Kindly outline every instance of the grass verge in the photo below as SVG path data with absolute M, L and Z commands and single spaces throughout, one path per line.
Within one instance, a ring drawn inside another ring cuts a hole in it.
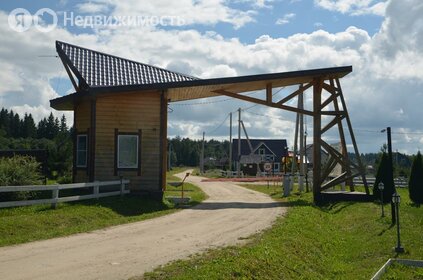
M 166 200 L 158 201 L 143 197 L 126 196 L 122 198 L 118 197 L 112 197 L 102 198 L 98 200 L 92 200 L 59 204 L 57 210 L 52 210 L 49 205 L 38 205 L 23 207 L 0 209 L 0 246 L 4 246 L 57 237 L 94 230 L 116 225 L 144 220 L 164 215 L 178 211 L 178 208 Z M 195 205 L 205 199 L 205 194 L 196 186 L 186 183 L 185 188 L 191 197 L 191 205 Z M 168 178 L 174 181 L 178 177 L 171 177 L 176 173 L 181 172 L 187 168 L 177 168 L 168 174 Z M 168 186 L 164 196 L 173 195 L 175 191 L 174 187 Z
M 342 202 L 330 204 L 323 207 L 317 207 L 312 204 L 312 194 L 295 194 L 288 198 L 282 198 L 280 187 L 261 185 L 246 185 L 247 188 L 266 193 L 290 207 L 286 217 L 278 219 L 272 228 L 252 237 L 251 242 L 244 246 L 236 246 L 213 250 L 186 260 L 176 261 L 144 275 L 140 279 L 304 279 L 368 279 L 390 258 L 397 256 L 392 249 L 396 242 L 396 228 L 391 226 L 389 217 L 380 218 L 380 205 L 373 203 L 364 203 Z M 406 251 L 400 258 L 423 259 L 423 241 L 422 237 L 423 219 L 423 207 L 415 207 L 409 202 L 407 189 L 400 189 L 402 200 L 400 208 L 402 241 Z M 416 279 L 414 270 L 399 268 L 402 279 Z M 386 210 L 390 210 L 388 205 Z

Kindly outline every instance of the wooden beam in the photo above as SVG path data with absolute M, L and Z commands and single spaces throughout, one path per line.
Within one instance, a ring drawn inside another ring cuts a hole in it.
M 312 86 L 313 86 L 314 82 L 311 82 L 306 85 L 302 87 L 301 87 L 289 95 L 278 102 L 276 104 L 282 105 L 283 104 L 295 97 L 300 93 L 304 92 L 306 90 Z
M 345 159 L 349 164 L 350 161 L 347 150 L 346 141 L 343 127 L 342 120 L 344 118 L 340 118 L 338 119 L 337 120 L 338 126 L 338 130 L 340 138 L 342 150 L 342 154 Z M 342 170 L 347 172 L 347 177 L 351 176 L 351 169 L 350 164 L 345 165 L 345 170 Z M 337 97 L 333 100 L 334 108 L 335 110 L 339 110 L 339 106 Z M 345 183 L 350 186 L 350 190 L 352 191 L 356 190 L 354 188 L 353 181 L 351 180 Z M 331 87 L 335 88 L 333 79 L 331 79 L 330 82 Z M 338 97 L 339 95 L 340 94 L 336 94 L 332 96 L 334 96 Z
M 313 112 L 306 110 L 284 105 L 280 105 L 276 103 L 268 103 L 264 100 L 259 99 L 239 94 L 230 92 L 225 90 L 215 90 L 213 92 L 230 97 L 250 102 L 267 106 L 281 109 L 293 112 L 300 113 L 311 116 L 313 116 Z
M 272 102 L 272 83 L 268 83 L 266 86 L 266 102 L 269 104 L 273 103 Z
M 345 115 L 345 112 L 343 111 L 321 111 L 319 112 L 323 115 L 329 115 L 336 116 Z
M 333 120 L 330 122 L 323 128 L 321 133 L 323 134 L 333 127 L 335 125 L 339 123 L 339 119 L 343 120 L 344 116 L 335 116 Z
M 73 75 L 72 74 L 72 73 L 69 68 L 67 64 L 66 65 L 62 59 L 61 60 L 68 75 L 75 90 L 77 92 L 79 91 L 79 87 L 76 82 Z
M 160 173 L 159 183 L 161 190 L 153 190 L 162 192 L 161 197 L 166 188 L 166 181 L 167 159 L 167 129 L 168 107 L 168 94 L 166 90 L 162 90 L 160 94 L 160 131 L 159 129 L 160 137 L 160 141 L 159 145 L 160 149 L 159 153 L 160 161 L 159 159 L 160 165 L 159 169 Z
M 359 170 L 359 166 L 354 163 L 343 157 L 343 155 L 331 146 L 326 142 L 322 140 L 322 144 L 326 151 L 336 158 L 341 165 L 344 166 L 351 166 L 351 165 L 358 170 Z
M 331 171 L 335 168 L 336 164 L 338 164 L 334 157 L 330 156 L 329 155 L 329 159 L 326 163 L 323 169 L 321 177 L 321 184 L 323 184 L 323 183 L 329 175 Z
M 335 178 L 323 185 L 321 189 L 322 191 L 330 188 L 346 181 L 351 180 L 359 174 L 349 175 L 351 176 L 346 175 L 346 171 L 339 176 Z
M 334 95 L 335 93 L 336 95 L 338 90 L 335 86 L 324 83 L 322 84 L 324 85 L 322 85 L 325 90 Z
M 331 94 L 329 98 L 328 98 L 322 103 L 321 108 L 323 109 L 332 102 L 334 102 L 339 95 L 337 94 L 332 94 L 332 96 Z M 338 109 L 335 110 L 338 111 L 339 111 L 339 107 Z
M 345 172 L 333 179 L 321 186 L 321 189 L 322 191 L 328 189 L 337 185 L 343 182 L 345 178 L 346 174 L 346 172 Z
M 353 130 L 351 121 L 349 117 L 344 97 L 343 96 L 342 89 L 338 78 L 337 77 L 336 82 L 337 87 L 339 90 L 341 103 L 344 111 L 346 112 L 346 119 L 348 128 L 350 133 L 351 139 L 354 149 L 356 156 L 357 161 L 363 182 L 365 187 L 366 193 L 366 194 L 370 195 L 370 193 L 365 174 L 365 170 L 361 160 L 359 151 L 357 145 Z
M 321 96 L 323 79 L 315 79 L 313 87 L 313 111 L 314 115 L 313 120 L 313 195 L 315 203 L 320 203 L 321 199 L 320 193 L 321 177 L 321 116 Z

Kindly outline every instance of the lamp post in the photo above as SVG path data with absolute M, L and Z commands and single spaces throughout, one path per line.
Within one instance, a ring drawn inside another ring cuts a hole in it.
M 389 181 L 393 183 L 394 183 L 393 174 L 393 161 L 392 150 L 391 131 L 391 127 L 387 127 L 386 129 L 381 130 L 381 134 L 382 133 L 386 132 L 387 134 L 388 157 L 389 159 L 390 174 Z M 395 206 L 393 202 L 391 200 L 391 208 L 392 224 L 394 224 L 396 223 L 396 219 Z M 396 193 L 395 184 L 394 187 L 394 193 Z
M 399 215 L 399 211 L 400 195 L 396 192 L 395 192 L 392 197 L 392 201 L 395 205 L 396 212 L 396 216 L 397 234 L 397 245 L 395 248 L 395 252 L 400 253 L 404 253 L 405 250 L 404 249 L 401 245 L 400 236 L 400 228 Z
M 381 217 L 382 217 L 386 216 L 384 214 L 384 206 L 383 195 L 384 185 L 381 181 L 378 186 L 379 192 L 380 190 L 381 202 Z
M 284 165 L 284 169 L 283 184 L 284 196 L 286 197 L 290 195 L 290 187 L 289 176 L 287 173 L 287 169 L 288 151 L 288 147 L 285 147 L 284 150 L 285 150 Z

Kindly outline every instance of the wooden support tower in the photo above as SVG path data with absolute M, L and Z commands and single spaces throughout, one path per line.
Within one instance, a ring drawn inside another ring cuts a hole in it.
M 338 78 L 323 78 L 319 77 L 306 84 L 302 84 L 299 88 L 292 93 L 278 101 L 274 101 L 272 93 L 273 88 L 271 83 L 266 85 L 265 100 L 238 94 L 225 90 L 216 90 L 215 92 L 220 94 L 255 103 L 298 113 L 297 122 L 300 126 L 296 128 L 296 137 L 300 136 L 300 150 L 305 152 L 304 135 L 303 116 L 306 115 L 313 117 L 313 193 L 315 203 L 320 203 L 326 201 L 331 193 L 324 192 L 339 184 L 345 184 L 349 186 L 352 193 L 355 189 L 352 183 L 354 177 L 360 176 L 364 183 L 366 194 L 362 195 L 340 194 L 344 196 L 340 199 L 351 200 L 369 200 L 370 193 L 365 176 L 365 169 L 362 163 L 340 83 Z M 334 127 L 338 133 L 341 145 L 341 151 L 333 147 L 324 140 L 326 135 L 334 131 Z M 312 96 L 313 102 L 312 111 L 304 108 L 303 99 L 308 89 L 312 89 Z M 349 135 L 354 151 L 356 161 L 354 162 L 349 159 L 347 148 L 346 135 Z M 342 169 L 341 174 L 334 177 L 330 177 L 331 173 L 339 164 Z M 286 104 L 295 98 L 298 98 L 298 108 Z M 322 161 L 322 150 L 328 155 L 327 161 Z M 304 176 L 306 171 L 304 165 L 299 169 Z M 239 140 L 242 125 L 239 118 Z M 294 149 L 297 150 L 298 146 L 296 139 Z M 343 129 L 345 120 L 347 130 Z M 337 199 L 339 199 L 339 193 L 337 193 Z M 302 164 L 304 159 L 300 159 Z

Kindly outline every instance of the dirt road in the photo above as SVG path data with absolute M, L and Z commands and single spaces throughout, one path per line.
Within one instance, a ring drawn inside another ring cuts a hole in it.
M 118 226 L 92 232 L 20 245 L 0 248 L 0 279 L 4 280 L 9 279 L 127 279 L 132 276 L 141 275 L 157 266 L 173 260 L 183 258 L 211 247 L 239 243 L 241 237 L 246 237 L 271 225 L 278 215 L 282 214 L 285 210 L 267 196 L 260 193 L 251 191 L 228 182 L 202 182 L 200 177 L 190 176 L 187 181 L 194 183 L 206 192 L 209 197 L 205 202 L 193 208 L 183 210 L 173 214 L 145 221 Z

